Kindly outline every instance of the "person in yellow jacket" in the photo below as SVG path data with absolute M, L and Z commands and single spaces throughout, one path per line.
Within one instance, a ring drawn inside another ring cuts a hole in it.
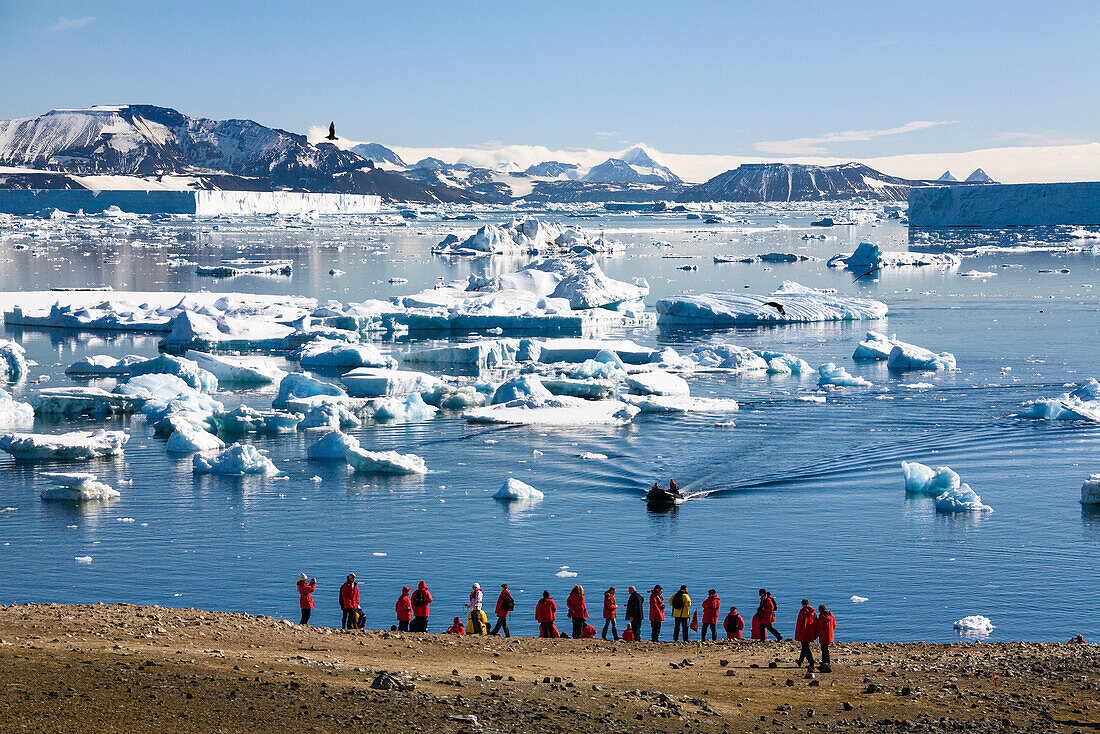
M 466 634 L 489 634 L 488 620 L 484 610 L 478 609 L 471 609 L 468 616 L 468 624 L 466 628 Z M 475 614 L 477 616 L 475 621 Z
M 692 603 L 690 597 L 687 592 L 687 586 L 682 584 L 679 590 L 670 599 L 674 621 L 674 641 L 678 641 L 681 628 L 683 635 L 683 640 L 686 642 L 689 638 L 689 624 L 690 608 Z

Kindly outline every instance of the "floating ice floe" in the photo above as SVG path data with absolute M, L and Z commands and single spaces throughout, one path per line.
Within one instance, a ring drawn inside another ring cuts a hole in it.
M 216 265 L 198 265 L 195 270 L 196 274 L 217 277 L 234 277 L 244 275 L 283 275 L 288 276 L 292 274 L 293 264 L 291 260 L 275 260 L 236 258 L 238 259 L 224 260 Z
M 420 350 L 404 356 L 403 361 L 407 363 L 447 366 L 476 367 L 480 368 L 505 366 L 521 361 L 534 361 L 538 358 L 537 354 L 532 355 L 528 350 L 533 341 L 528 339 L 483 339 L 471 343 L 450 345 Z
M 471 276 L 466 286 L 466 292 L 524 292 L 540 298 L 559 299 L 567 301 L 571 309 L 577 310 L 606 307 L 641 301 L 649 292 L 649 284 L 643 279 L 637 279 L 633 284 L 615 280 L 606 275 L 591 255 L 573 255 L 543 260 L 532 264 L 516 272 L 490 278 Z
M 11 381 L 18 381 L 27 375 L 26 351 L 21 345 L 14 341 L 0 339 L 0 379 Z
M 767 296 L 738 293 L 734 291 L 692 295 L 681 295 L 659 300 L 656 305 L 659 325 L 675 327 L 720 327 L 744 325 L 777 324 L 874 319 L 884 318 L 888 311 L 886 304 L 871 299 L 838 296 L 787 281 L 778 289 Z
M 353 449 L 358 449 L 360 445 L 358 439 L 353 436 L 337 431 L 331 431 L 312 444 L 307 449 L 307 458 L 312 459 L 338 460 L 345 461 L 348 450 Z
M 141 397 L 111 392 L 98 388 L 79 386 L 44 388 L 34 396 L 34 414 L 54 418 L 73 418 L 84 415 L 100 418 L 118 415 L 129 415 L 140 409 L 146 400 Z
M 121 496 L 120 492 L 99 481 L 95 475 L 87 473 L 64 473 L 44 472 L 38 475 L 56 485 L 42 491 L 40 496 L 43 500 L 80 502 L 117 499 Z
M 138 355 L 128 355 L 120 359 L 105 355 L 86 355 L 66 368 L 65 374 L 71 377 L 115 377 L 129 374 L 130 366 L 137 363 L 146 361 L 146 358 Z
M 959 274 L 960 277 L 981 278 L 988 278 L 997 276 L 997 273 L 988 271 L 979 271 L 975 269 L 969 271 L 963 272 Z
M 338 430 L 342 428 L 357 427 L 361 425 L 361 421 L 356 415 L 343 405 L 336 402 L 318 402 L 307 409 L 302 420 L 297 427 L 304 429 L 312 429 L 325 428 L 333 430 Z
M 706 344 L 697 346 L 685 356 L 696 364 L 700 370 L 717 371 L 737 373 L 769 369 L 769 364 L 766 359 L 752 350 L 733 344 Z
M 626 379 L 626 383 L 632 392 L 643 395 L 681 396 L 686 396 L 691 392 L 688 384 L 683 378 L 662 370 L 650 370 L 631 374 Z
M 427 468 L 423 458 L 414 454 L 402 454 L 396 451 L 369 451 L 361 448 L 353 447 L 347 450 L 345 456 L 347 462 L 355 471 L 364 473 L 405 474 L 427 474 Z
M 1092 474 L 1085 481 L 1082 486 L 1081 493 L 1081 503 L 1084 505 L 1100 505 L 1100 474 Z
M 985 636 L 991 633 L 995 627 L 988 618 L 980 615 L 971 615 L 958 620 L 954 622 L 953 626 L 955 630 L 964 635 L 977 636 Z
M 501 384 L 494 392 L 490 402 L 495 405 L 526 398 L 548 399 L 553 395 L 536 374 L 525 374 L 511 379 Z
M 614 397 L 616 390 L 616 383 L 609 380 L 582 378 L 578 379 L 566 378 L 542 377 L 540 381 L 547 391 L 554 395 L 577 397 L 593 400 L 602 400 Z
M 177 376 L 190 387 L 205 393 L 212 393 L 218 390 L 218 380 L 212 373 L 202 368 L 193 360 L 168 354 L 161 354 L 157 357 L 130 365 L 128 372 L 131 378 L 142 375 L 151 374 L 168 374 Z
M 767 350 L 755 350 L 755 354 L 765 361 L 767 365 L 767 374 L 785 374 L 804 375 L 812 372 L 812 368 L 808 362 L 792 354 Z
M 545 497 L 543 492 L 513 477 L 509 477 L 498 491 L 493 495 L 494 499 L 503 500 L 541 500 Z
M 845 368 L 838 366 L 833 363 L 827 363 L 819 367 L 819 378 L 818 382 L 819 386 L 852 387 L 869 387 L 874 384 L 865 378 L 850 374 Z
M 252 445 L 238 444 L 230 446 L 222 451 L 212 454 L 196 454 L 192 460 L 194 473 L 220 474 L 235 476 L 253 475 L 272 476 L 280 473 L 271 460 Z
M 34 423 L 34 408 L 28 403 L 15 400 L 7 391 L 0 389 L 0 428 L 12 428 L 27 427 Z
M 218 437 L 200 427 L 194 425 L 187 422 L 181 422 L 175 426 L 166 444 L 166 451 L 174 453 L 186 453 L 214 451 L 223 449 L 226 444 Z
M 438 410 L 437 408 L 426 404 L 424 400 L 419 393 L 414 393 L 404 398 L 391 397 L 383 399 L 376 404 L 373 418 L 380 422 L 415 422 L 429 420 L 435 416 Z
M 861 361 L 886 360 L 889 369 L 897 371 L 929 371 L 952 370 L 956 368 L 956 360 L 953 354 L 945 352 L 937 354 L 921 347 L 897 340 L 895 336 L 889 336 L 873 331 L 868 331 L 865 339 L 859 343 L 853 355 L 854 360 Z
M 710 398 L 704 398 L 681 395 L 640 395 L 620 394 L 619 399 L 636 407 L 643 413 L 684 413 L 691 412 L 710 413 L 731 412 L 739 410 L 738 402 L 732 399 Z
M 242 404 L 237 408 L 222 415 L 216 416 L 219 432 L 228 435 L 257 434 L 274 434 L 295 432 L 302 419 L 302 415 L 278 410 L 261 411 Z
M 578 576 L 578 573 L 569 570 L 570 566 L 562 566 L 558 572 L 553 575 L 559 578 L 574 578 Z
M 901 464 L 904 478 L 905 492 L 937 496 L 949 490 L 958 489 L 961 485 L 960 477 L 956 472 L 948 467 L 944 466 L 934 468 L 917 462 L 909 462 L 903 461 Z
M 1056 398 L 1041 398 L 1024 404 L 1025 410 L 1019 413 L 1020 417 L 1050 420 L 1080 420 L 1100 422 L 1100 383 L 1094 378 L 1090 378 L 1077 388 Z
M 373 397 L 406 396 L 415 392 L 425 392 L 437 388 L 441 383 L 440 379 L 427 373 L 386 368 L 376 368 L 362 367 L 350 371 L 342 375 L 340 379 L 346 387 L 349 394 L 355 397 Z
M 849 600 L 853 603 L 863 603 L 868 602 L 869 598 L 856 595 L 852 595 Z
M 959 487 L 947 490 L 935 498 L 935 506 L 937 511 L 944 512 L 991 512 L 993 508 L 983 503 L 981 497 L 966 483 L 962 483 Z
M 21 460 L 49 460 L 86 461 L 101 457 L 120 456 L 123 452 L 123 448 L 129 438 L 128 434 L 122 431 L 95 430 L 97 431 L 80 431 L 54 435 L 26 433 L 9 433 L 0 435 L 0 449 Z
M 496 254 L 514 255 L 535 253 L 541 251 L 585 246 L 604 249 L 606 245 L 593 245 L 593 240 L 581 231 L 553 222 L 547 222 L 534 217 L 514 217 L 511 221 L 503 224 L 485 224 L 476 233 L 463 240 L 455 235 L 449 235 L 431 250 L 436 254 L 470 256 L 480 256 Z
M 829 259 L 827 263 L 828 267 L 843 267 L 871 272 L 884 267 L 907 266 L 929 266 L 946 268 L 957 267 L 961 264 L 961 257 L 951 253 L 924 253 L 896 251 L 884 251 L 877 245 L 865 242 L 859 244 L 855 252 L 838 254 Z
M 287 373 L 278 367 L 276 361 L 270 358 L 220 355 L 192 350 L 184 352 L 184 357 L 194 361 L 202 368 L 213 374 L 222 386 L 246 387 L 271 384 L 280 381 Z
M 350 344 L 332 339 L 320 338 L 306 343 L 290 356 L 305 369 L 352 369 L 358 367 L 372 367 L 395 368 L 398 362 L 391 357 L 382 355 L 375 346 L 368 344 Z
M 169 348 L 201 350 L 220 349 L 256 350 L 264 349 L 281 350 L 287 348 L 287 339 L 296 332 L 295 327 L 257 316 L 242 317 L 223 315 L 213 316 L 186 310 L 171 319 L 169 333 L 159 342 L 162 347 Z
M 287 373 L 280 382 L 278 392 L 272 403 L 273 408 L 280 409 L 288 407 L 289 402 L 297 398 L 308 398 L 320 396 L 330 396 L 336 398 L 347 397 L 346 391 L 339 386 L 312 377 L 301 373 Z
M 630 422 L 640 409 L 617 400 L 592 401 L 568 396 L 524 397 L 502 403 L 469 410 L 462 415 L 470 423 L 558 426 L 607 424 L 620 425 Z

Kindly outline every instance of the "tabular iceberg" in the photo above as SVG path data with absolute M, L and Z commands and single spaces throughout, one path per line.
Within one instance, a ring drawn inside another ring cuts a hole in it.
M 335 402 L 319 402 L 306 410 L 299 427 L 303 429 L 327 428 L 333 430 L 337 430 L 347 427 L 357 427 L 361 425 L 360 419 L 343 405 Z
M 129 368 L 129 376 L 134 377 L 147 374 L 168 374 L 177 376 L 190 387 L 206 393 L 216 392 L 218 388 L 218 380 L 212 373 L 201 367 L 193 360 L 168 354 L 160 354 L 155 358 L 132 364 Z
M 395 397 L 383 399 L 377 403 L 373 416 L 376 421 L 383 422 L 413 422 L 429 420 L 435 416 L 438 411 L 436 407 L 427 405 L 419 393 L 414 393 L 403 399 Z
M 523 292 L 539 297 L 565 300 L 573 310 L 613 306 L 617 304 L 641 301 L 649 292 L 649 284 L 641 278 L 632 284 L 612 279 L 607 276 L 593 257 L 589 255 L 574 255 L 539 261 L 516 272 L 491 278 L 470 277 L 466 290 L 470 292 Z
M 60 473 L 44 472 L 38 475 L 52 482 L 55 486 L 42 491 L 40 495 L 43 500 L 54 501 L 70 501 L 74 502 L 93 501 L 117 499 L 121 496 L 120 492 L 99 481 L 95 475 L 87 473 Z
M 553 395 L 537 375 L 525 374 L 507 381 L 500 385 L 494 392 L 490 403 L 495 405 L 526 398 L 548 399 Z
M 1093 474 L 1082 484 L 1081 495 L 1081 503 L 1085 505 L 1100 505 L 1100 474 Z
M 682 378 L 662 370 L 650 370 L 632 374 L 627 377 L 626 383 L 632 392 L 643 395 L 687 396 L 690 392 L 689 384 Z
M 309 369 L 350 369 L 358 367 L 376 367 L 393 368 L 397 366 L 397 361 L 391 357 L 382 355 L 377 348 L 369 344 L 351 344 L 331 339 L 321 338 L 308 342 L 292 354 L 292 358 L 298 361 L 302 367 Z
M 261 411 L 242 404 L 232 411 L 216 417 L 220 433 L 231 435 L 238 435 L 250 433 L 267 434 L 290 433 L 295 432 L 302 419 L 302 415 L 277 410 Z
M 329 396 L 337 398 L 347 397 L 346 391 L 338 386 L 309 376 L 301 373 L 289 373 L 284 376 L 280 382 L 278 392 L 272 403 L 273 408 L 280 409 L 287 407 L 288 402 L 296 398 L 309 398 L 319 396 Z
M 396 451 L 371 451 L 354 447 L 347 450 L 345 457 L 349 465 L 357 472 L 395 474 L 427 474 L 427 468 L 423 459 L 415 454 L 402 454 Z
M 1050 420 L 1079 420 L 1100 422 L 1100 383 L 1094 378 L 1090 378 L 1079 387 L 1056 398 L 1044 398 L 1024 403 L 1025 410 L 1019 413 L 1020 417 Z
M 738 402 L 732 399 L 712 398 L 702 398 L 683 395 L 638 395 L 622 394 L 619 399 L 640 409 L 641 413 L 684 413 L 691 412 L 710 413 L 731 412 L 739 410 Z
M 192 460 L 194 473 L 220 474 L 235 476 L 253 475 L 272 476 L 280 473 L 272 461 L 253 446 L 241 444 L 234 444 L 224 450 L 215 454 L 196 454 Z
M 54 435 L 23 433 L 10 433 L 0 436 L 0 449 L 21 460 L 49 460 L 86 461 L 101 457 L 120 456 L 123 452 L 123 448 L 130 436 L 122 431 L 97 430 L 88 432 L 80 431 Z
M 622 425 L 630 422 L 639 411 L 637 407 L 615 400 L 592 401 L 568 396 L 556 396 L 547 398 L 532 397 L 520 398 L 499 404 L 472 409 L 463 414 L 463 418 L 472 423 L 523 425 L 564 426 L 605 424 Z
M 282 379 L 287 373 L 278 367 L 275 360 L 261 357 L 247 357 L 219 355 L 193 350 L 189 350 L 184 353 L 184 357 L 193 361 L 200 367 L 212 373 L 223 386 L 233 386 L 242 387 L 272 384 Z
M 372 397 L 405 396 L 415 392 L 426 392 L 434 389 L 441 383 L 440 379 L 426 373 L 385 368 L 374 368 L 364 367 L 349 371 L 340 378 L 351 395 L 357 397 Z
M 656 305 L 659 325 L 678 327 L 724 327 L 729 326 L 882 319 L 889 312 L 886 304 L 875 300 L 853 297 L 842 297 L 805 287 L 791 281 L 785 281 L 780 288 L 768 296 L 727 292 L 677 296 L 659 300 Z
M 34 398 L 34 414 L 57 418 L 73 418 L 84 415 L 100 418 L 117 415 L 129 415 L 140 409 L 145 402 L 144 398 L 111 392 L 99 388 L 76 386 L 66 387 L 46 388 L 39 391 Z

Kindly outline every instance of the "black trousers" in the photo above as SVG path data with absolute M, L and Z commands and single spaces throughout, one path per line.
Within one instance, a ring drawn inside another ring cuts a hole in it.
M 342 608 L 342 614 L 341 629 L 349 629 L 349 622 L 353 619 L 352 614 L 355 610 L 355 608 Z
M 410 631 L 410 621 L 406 620 L 399 620 L 398 627 L 398 631 L 402 632 L 406 632 Z
M 503 629 L 505 637 L 510 637 L 510 631 L 507 624 L 507 616 L 498 616 L 496 624 L 490 633 L 493 635 L 497 635 L 500 630 Z
M 641 633 L 640 633 L 642 618 L 628 620 L 628 624 L 634 635 L 634 641 L 636 642 L 641 641 Z
M 605 624 L 601 635 L 602 639 L 607 640 L 607 631 L 609 627 L 611 628 L 614 640 L 618 641 L 619 637 L 617 630 L 615 619 L 605 619 Z
M 713 623 L 704 623 L 702 626 L 701 635 L 701 639 L 705 640 L 707 634 L 708 626 L 712 636 L 712 641 L 717 639 L 716 625 Z
M 550 638 L 557 636 L 553 634 L 554 628 L 554 622 L 545 622 L 540 624 L 540 635 L 545 638 Z
M 829 643 L 820 643 L 821 651 L 821 662 L 826 665 L 830 664 Z
M 573 635 L 572 635 L 574 639 L 580 639 L 582 635 L 585 624 L 585 620 L 581 618 L 572 618 L 573 630 Z
M 801 649 L 797 664 L 800 666 L 804 660 L 808 660 L 811 668 L 814 666 L 814 659 L 810 642 L 801 642 Z
M 311 614 L 312 608 L 302 608 L 301 611 L 301 620 L 299 624 L 304 625 L 308 624 Z
M 428 620 L 428 616 L 415 616 L 410 624 L 409 630 L 413 632 L 426 632 Z
M 662 621 L 660 620 L 651 620 L 651 641 L 655 642 L 659 641 L 660 631 L 661 633 Z
M 687 617 L 674 617 L 674 641 L 678 641 L 681 628 L 682 630 L 684 642 L 689 640 L 689 621 Z
M 775 636 L 777 640 L 783 640 L 782 635 L 775 629 L 773 625 L 769 623 L 769 624 L 762 625 L 761 629 L 763 635 L 763 639 L 767 640 L 767 634 L 769 631 Z

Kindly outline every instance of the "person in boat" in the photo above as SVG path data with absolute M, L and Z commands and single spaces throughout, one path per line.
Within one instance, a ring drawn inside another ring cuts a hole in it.
M 674 496 L 679 497 L 681 493 L 674 479 L 670 479 L 668 492 Z

